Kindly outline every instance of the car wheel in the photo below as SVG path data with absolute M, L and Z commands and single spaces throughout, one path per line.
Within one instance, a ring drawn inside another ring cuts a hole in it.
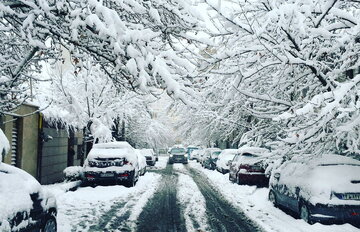
M 230 174 L 229 172 L 229 181 L 233 183 L 234 183 L 233 179 Z
M 269 192 L 268 199 L 276 208 L 278 204 L 277 205 L 277 201 L 276 196 L 273 190 L 270 190 Z
M 57 230 L 57 225 L 55 217 L 52 215 L 48 215 L 50 216 L 47 216 L 46 220 L 42 229 L 42 232 L 56 232 Z
M 127 181 L 125 184 L 125 186 L 131 188 L 129 187 L 134 187 L 136 185 L 136 181 L 134 176 L 132 179 Z
M 314 224 L 313 223 L 311 219 L 311 214 L 307 205 L 305 204 L 307 203 L 302 203 L 300 207 L 300 218 L 302 219 L 306 222 L 310 224 Z

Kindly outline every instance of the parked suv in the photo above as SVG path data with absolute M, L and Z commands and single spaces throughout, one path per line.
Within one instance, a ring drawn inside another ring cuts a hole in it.
M 139 168 L 138 157 L 137 153 L 133 147 L 126 142 L 111 142 L 109 143 L 105 143 L 95 144 L 89 153 L 87 158 L 84 163 L 84 170 L 85 180 L 86 184 L 94 185 L 98 183 L 104 182 L 108 182 L 123 183 L 127 186 L 130 187 L 135 185 L 139 177 Z
M 187 164 L 188 162 L 188 156 L 186 152 L 186 149 L 182 147 L 174 147 L 169 150 L 169 162 L 170 164 L 175 163 L 180 163 Z
M 0 162 L 0 231 L 4 232 L 17 231 L 33 231 L 56 232 L 57 230 L 56 216 L 57 212 L 55 197 L 44 191 L 38 181 L 29 174 L 22 170 Z

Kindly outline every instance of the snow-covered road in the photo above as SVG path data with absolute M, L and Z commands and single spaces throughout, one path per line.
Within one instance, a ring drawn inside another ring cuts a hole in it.
M 356 232 L 360 230 L 348 224 L 342 225 L 324 225 L 320 224 L 310 225 L 299 219 L 293 217 L 274 207 L 267 200 L 268 189 L 251 186 L 241 186 L 230 182 L 227 175 L 223 175 L 217 172 L 204 169 L 197 162 L 191 162 L 187 165 L 179 164 L 167 165 L 166 157 L 161 157 L 155 167 L 150 167 L 145 175 L 141 177 L 135 187 L 129 188 L 122 186 L 102 186 L 81 188 L 73 192 L 62 192 L 58 185 L 51 186 L 57 195 L 58 209 L 58 232 L 83 231 L 209 231 L 236 231 L 253 232 L 257 231 L 278 232 Z

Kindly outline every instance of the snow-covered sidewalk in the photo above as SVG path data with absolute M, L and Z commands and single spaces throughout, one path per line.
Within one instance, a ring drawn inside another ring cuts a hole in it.
M 268 192 L 268 188 L 256 188 L 255 186 L 239 185 L 230 182 L 228 178 L 228 174 L 224 175 L 216 171 L 213 171 L 202 168 L 200 164 L 195 162 L 189 162 L 190 167 L 198 170 L 207 176 L 207 177 L 229 202 L 246 213 L 250 218 L 256 222 L 267 231 L 272 232 L 318 232 L 359 232 L 359 229 L 349 224 L 339 225 L 324 225 L 317 223 L 313 225 L 310 225 L 300 219 L 296 219 L 275 207 L 267 200 Z

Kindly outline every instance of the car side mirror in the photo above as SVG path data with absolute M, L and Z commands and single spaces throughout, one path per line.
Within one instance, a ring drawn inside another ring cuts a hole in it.
M 276 172 L 278 173 L 274 173 L 274 178 L 278 180 L 279 180 L 280 176 L 280 173 Z

